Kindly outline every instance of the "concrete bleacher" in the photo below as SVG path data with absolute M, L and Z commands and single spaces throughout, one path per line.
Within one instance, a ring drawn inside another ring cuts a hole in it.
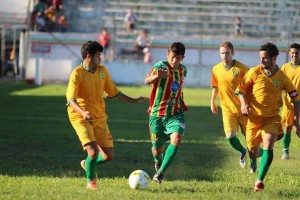
M 98 34 L 103 26 L 107 27 L 112 36 L 113 43 L 116 53 L 120 52 L 123 48 L 132 49 L 137 35 L 127 33 L 124 23 L 124 17 L 128 9 L 132 9 L 137 15 L 139 20 L 137 26 L 138 30 L 145 29 L 149 30 L 149 35 L 154 37 L 153 45 L 160 46 L 163 38 L 189 38 L 194 41 L 203 39 L 214 40 L 235 39 L 233 32 L 234 28 L 233 21 L 238 15 L 242 18 L 245 35 L 237 39 L 242 40 L 253 40 L 262 39 L 272 41 L 290 41 L 300 38 L 300 6 L 300 1 L 296 0 L 237 0 L 183 0 L 179 1 L 167 0 L 104 0 L 100 1 L 92 0 L 65 0 L 65 6 L 69 20 L 69 32 L 92 33 Z
M 256 37 L 267 37 L 276 38 L 280 37 L 283 31 L 288 30 L 294 37 L 298 37 L 300 29 L 297 25 L 300 19 L 299 14 L 300 2 L 296 1 L 288 1 L 270 0 L 260 1 L 256 0 L 242 1 L 233 0 L 229 1 L 225 0 L 217 1 L 212 0 L 196 1 L 187 0 L 180 3 L 174 3 L 174 1 L 138 1 L 115 1 L 107 2 L 106 14 L 105 18 L 111 20 L 115 20 L 115 24 L 118 32 L 122 33 L 124 28 L 122 26 L 124 17 L 127 9 L 131 9 L 139 16 L 139 22 L 138 27 L 150 29 L 153 34 L 158 35 L 177 33 L 184 35 L 203 35 L 212 34 L 215 36 L 227 36 L 232 34 L 233 30 L 233 21 L 236 16 L 240 16 L 243 21 L 243 27 L 246 35 Z

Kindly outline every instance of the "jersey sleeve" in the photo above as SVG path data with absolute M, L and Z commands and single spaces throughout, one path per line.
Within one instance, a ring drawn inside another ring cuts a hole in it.
M 252 70 L 249 70 L 245 75 L 240 83 L 237 88 L 235 92 L 237 94 L 247 94 L 247 92 L 252 85 L 254 81 L 253 76 L 254 78 L 254 74 Z
M 67 89 L 66 95 L 67 101 L 67 106 L 71 100 L 76 100 L 77 98 L 79 83 L 79 76 L 77 72 L 77 71 L 74 70 L 71 74 L 70 77 Z
M 105 74 L 106 74 L 106 80 L 104 88 L 105 93 L 107 94 L 107 98 L 113 98 L 117 96 L 120 92 L 119 90 L 113 81 L 111 76 L 107 69 L 105 68 L 103 69 Z

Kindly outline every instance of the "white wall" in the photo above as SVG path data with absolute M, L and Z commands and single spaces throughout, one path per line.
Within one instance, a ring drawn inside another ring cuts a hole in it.
M 57 33 L 53 34 L 45 33 L 30 33 L 30 42 L 29 53 L 29 58 L 25 70 L 25 78 L 29 80 L 35 80 L 35 84 L 40 84 L 58 82 L 67 82 L 70 73 L 73 68 L 80 64 L 81 60 L 80 51 L 81 46 L 85 41 L 97 39 L 95 34 L 75 34 L 69 33 L 65 34 Z M 183 41 L 187 46 L 186 56 L 182 63 L 188 67 L 188 74 L 185 80 L 186 86 L 191 87 L 210 87 L 211 69 L 215 64 L 220 63 L 219 48 L 220 41 L 197 41 L 199 40 L 191 41 Z M 166 59 L 167 50 L 166 41 L 163 45 L 156 41 L 151 49 L 153 60 L 153 64 L 145 64 L 141 62 L 123 61 L 121 60 L 112 62 L 104 63 L 108 68 L 112 76 L 116 83 L 130 85 L 143 85 L 145 76 L 149 71 L 155 62 Z M 257 65 L 259 62 L 259 49 L 260 43 L 251 41 L 242 41 L 234 43 L 235 49 L 234 58 L 242 62 L 250 67 Z M 287 61 L 287 55 L 282 46 L 288 46 L 283 44 L 277 44 L 281 49 L 280 54 L 277 59 L 279 67 Z

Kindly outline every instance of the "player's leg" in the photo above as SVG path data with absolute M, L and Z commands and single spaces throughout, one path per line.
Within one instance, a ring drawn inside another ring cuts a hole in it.
M 107 124 L 106 121 L 101 121 L 103 122 L 94 122 L 95 132 L 95 139 L 98 145 L 98 146 L 100 153 L 98 154 L 97 161 L 97 165 L 99 165 L 105 163 L 106 161 L 110 161 L 114 159 L 114 151 L 112 134 L 111 134 Z
M 239 119 L 238 117 L 228 115 L 227 113 L 223 113 L 223 119 L 224 129 L 226 136 L 227 139 L 229 143 L 235 150 L 239 151 L 240 155 L 240 164 L 242 168 L 244 168 L 246 164 L 245 162 L 246 152 L 247 154 L 247 149 L 244 147 L 243 146 L 239 140 L 236 135 L 236 133 L 240 124 Z
M 289 149 L 291 141 L 291 133 L 293 125 L 294 113 L 294 111 L 293 110 L 289 110 L 286 106 L 283 106 L 281 117 L 281 123 L 285 126 L 283 138 L 282 137 L 283 154 L 281 158 L 282 159 L 289 159 Z
M 165 137 L 164 133 L 165 129 L 165 128 L 162 122 L 162 118 L 161 118 L 154 116 L 150 116 L 149 119 L 149 132 L 152 145 L 152 149 L 151 150 L 154 161 L 155 170 L 156 170 L 157 172 L 160 167 L 163 160 L 163 156 L 164 146 L 165 142 L 169 140 L 169 137 Z
M 277 138 L 277 135 L 272 133 L 266 133 L 262 135 L 263 145 L 263 154 L 261 158 L 258 176 L 255 184 L 254 191 L 259 191 L 264 189 L 263 181 L 273 160 L 273 150 L 274 144 Z
M 95 141 L 89 143 L 84 146 L 86 150 L 88 155 L 85 161 L 85 168 L 86 172 L 87 184 L 88 189 L 97 189 L 96 182 L 96 173 L 97 159 L 99 152 L 98 146 L 97 145 Z
M 163 182 L 162 181 L 164 172 L 166 171 L 174 159 L 177 153 L 179 145 L 181 144 L 182 138 L 183 133 L 184 135 L 185 125 L 183 113 L 177 113 L 179 114 L 169 117 L 165 117 L 163 122 L 166 126 L 165 131 L 166 131 L 165 138 L 166 136 L 170 137 L 170 143 L 165 152 L 164 158 L 160 168 L 155 175 L 154 174 L 153 180 L 159 183 Z
M 178 149 L 179 146 L 182 140 L 182 135 L 179 133 L 172 133 L 170 136 L 170 143 L 167 148 L 165 154 L 163 161 L 160 168 L 157 172 L 160 173 L 164 173 L 170 165 L 174 159 L 177 153 Z
M 94 135 L 94 127 L 88 122 L 79 122 L 81 123 L 72 124 L 80 140 L 83 147 L 87 152 L 87 157 L 85 161 L 80 163 L 86 172 L 87 184 L 88 188 L 91 189 L 97 189 L 96 182 L 95 183 L 96 175 L 96 162 L 98 155 L 99 151 Z

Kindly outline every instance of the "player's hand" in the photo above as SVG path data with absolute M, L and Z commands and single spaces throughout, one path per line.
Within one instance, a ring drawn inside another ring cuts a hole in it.
M 211 110 L 213 114 L 218 115 L 218 108 L 214 102 L 212 102 L 211 105 Z
M 84 111 L 82 115 L 84 119 L 85 120 L 89 122 L 92 122 L 93 119 L 90 114 L 89 111 Z
M 241 111 L 244 116 L 248 116 L 249 115 L 249 111 L 250 109 L 248 105 L 246 104 L 243 105 L 242 103 L 241 107 Z
M 158 69 L 157 72 L 159 78 L 167 78 L 169 75 L 167 70 L 163 69 Z

